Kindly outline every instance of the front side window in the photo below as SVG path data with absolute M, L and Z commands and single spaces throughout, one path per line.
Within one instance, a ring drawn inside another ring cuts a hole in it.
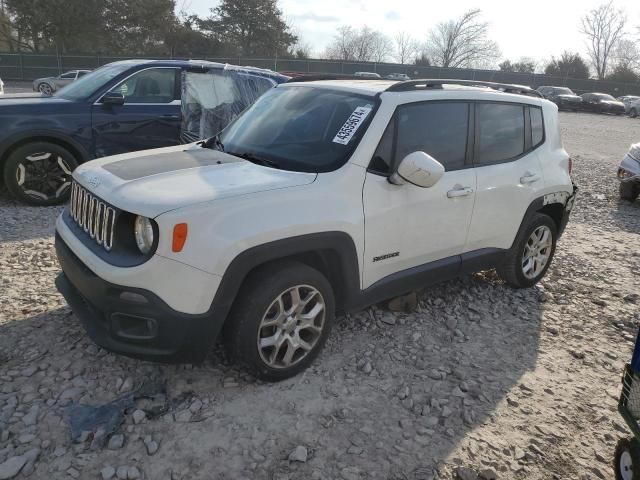
M 479 165 L 503 162 L 516 157 L 525 152 L 525 130 L 524 109 L 522 105 L 491 103 L 479 103 L 476 107 L 476 119 L 477 133 L 476 137 L 477 153 L 474 158 Z
M 458 170 L 464 167 L 465 163 L 469 116 L 469 104 L 463 103 L 444 102 L 440 103 L 432 102 L 405 106 L 398 110 L 397 139 L 397 145 L 395 155 L 395 166 L 399 163 L 405 156 L 416 151 L 422 151 L 430 155 L 442 164 L 446 171 Z
M 76 100 L 85 99 L 96 93 L 110 81 L 119 75 L 123 73 L 132 66 L 127 63 L 116 63 L 104 66 L 87 74 L 80 79 L 71 83 L 62 89 L 56 92 L 55 96 L 70 100 Z
M 219 138 L 224 147 L 225 152 L 282 169 L 309 172 L 326 172 L 335 170 L 346 162 L 359 142 L 374 114 L 376 101 L 374 97 L 326 89 L 292 85 L 269 90 L 222 132 Z
M 122 93 L 125 98 L 125 103 L 133 104 L 137 103 L 158 104 L 163 104 L 170 103 L 175 99 L 176 69 L 172 68 L 156 68 L 141 71 L 133 75 L 113 89 L 112 92 Z

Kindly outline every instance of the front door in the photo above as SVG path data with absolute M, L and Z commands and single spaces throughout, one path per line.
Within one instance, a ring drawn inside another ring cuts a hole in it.
M 469 140 L 469 120 L 470 104 L 463 102 L 421 102 L 399 107 L 385 132 L 372 161 L 365 180 L 363 195 L 365 220 L 364 289 L 394 273 L 408 273 L 412 267 L 426 268 L 437 265 L 453 275 L 461 263 L 459 257 L 464 248 L 474 203 L 476 184 L 475 172 L 471 166 L 467 144 Z M 446 173 L 433 187 L 423 188 L 411 184 L 395 185 L 389 183 L 388 176 L 405 156 L 415 151 L 424 151 L 443 164 Z
M 133 151 L 176 145 L 180 143 L 181 108 L 180 101 L 180 69 L 172 68 L 151 68 L 137 72 L 116 86 L 111 90 L 123 94 L 126 102 L 122 105 L 108 105 L 97 102 L 92 108 L 92 126 L 96 157 L 100 157 Z

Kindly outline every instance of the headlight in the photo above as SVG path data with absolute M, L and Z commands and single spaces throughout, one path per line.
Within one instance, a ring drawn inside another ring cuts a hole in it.
M 154 241 L 154 233 L 153 226 L 150 219 L 142 216 L 137 216 L 134 225 L 134 231 L 136 243 L 141 253 L 148 254 L 152 249 Z

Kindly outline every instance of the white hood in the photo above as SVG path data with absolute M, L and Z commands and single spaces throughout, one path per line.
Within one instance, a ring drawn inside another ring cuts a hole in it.
M 309 184 L 316 180 L 317 174 L 285 171 L 257 165 L 242 159 L 214 150 L 202 148 L 196 145 L 181 145 L 181 146 L 130 153 L 96 160 L 83 164 L 74 171 L 74 179 L 94 194 L 117 208 L 152 218 L 168 211 L 203 202 L 236 196 Z

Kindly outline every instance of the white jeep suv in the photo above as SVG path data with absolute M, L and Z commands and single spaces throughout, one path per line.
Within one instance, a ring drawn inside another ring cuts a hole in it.
M 459 275 L 493 267 L 510 286 L 530 287 L 540 280 L 548 269 L 573 204 L 575 189 L 570 176 L 571 162 L 561 143 L 556 106 L 526 87 L 458 81 L 315 80 L 301 77 L 270 90 L 218 136 L 197 144 L 127 154 L 91 161 L 75 169 L 71 203 L 57 220 L 56 249 L 63 272 L 55 282 L 91 336 L 101 347 L 127 355 L 169 361 L 202 360 L 221 332 L 229 352 L 261 378 L 275 380 L 290 377 L 306 367 L 321 350 L 337 312 L 351 311 Z

